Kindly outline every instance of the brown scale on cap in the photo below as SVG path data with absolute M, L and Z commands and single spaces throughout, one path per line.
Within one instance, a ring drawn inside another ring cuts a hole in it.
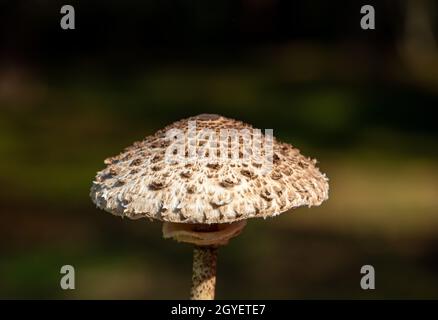
M 211 129 L 219 138 L 221 129 L 248 129 L 251 136 L 253 135 L 252 127 L 242 122 L 217 115 L 204 114 L 176 122 L 125 149 L 120 155 L 105 160 L 108 167 L 98 173 L 91 189 L 91 198 L 97 206 L 116 215 L 136 218 L 145 217 L 174 223 L 229 223 L 254 217 L 268 217 L 277 215 L 290 209 L 302 206 L 313 206 L 318 205 L 328 198 L 328 180 L 315 165 L 315 161 L 300 154 L 299 150 L 288 144 L 273 139 L 273 166 L 271 172 L 263 173 L 262 159 L 249 159 L 248 163 L 228 163 L 229 158 L 218 162 L 194 162 L 189 165 L 184 162 L 167 163 L 165 159 L 166 150 L 170 144 L 165 133 L 171 129 L 180 129 L 187 133 L 189 121 L 196 121 L 196 136 L 203 139 L 197 140 L 197 144 L 206 143 L 206 136 L 200 133 L 200 129 Z M 219 142 L 215 149 L 208 150 L 219 155 Z M 239 154 L 243 150 L 242 139 L 238 139 L 239 143 Z M 216 201 L 222 198 L 225 192 L 227 201 Z M 113 183 L 115 181 L 124 181 L 123 185 Z M 162 215 L 163 207 L 167 208 L 166 214 Z M 110 172 L 111 178 L 105 177 Z M 183 207 L 185 214 L 180 214 Z

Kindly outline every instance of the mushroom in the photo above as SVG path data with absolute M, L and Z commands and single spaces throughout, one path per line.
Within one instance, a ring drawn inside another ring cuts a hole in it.
M 133 219 L 146 218 L 163 222 L 163 237 L 194 245 L 191 299 L 214 299 L 216 278 L 217 249 L 241 233 L 248 218 L 271 217 L 300 206 L 317 206 L 328 198 L 328 178 L 316 168 L 316 161 L 301 155 L 299 150 L 272 137 L 271 144 L 267 133 L 261 134 L 249 124 L 217 115 L 204 114 L 175 122 L 127 148 L 119 155 L 105 160 L 106 168 L 97 173 L 90 195 L 96 206 L 113 214 Z M 225 133 L 245 133 L 236 137 L 228 136 L 221 140 L 213 139 L 221 136 Z M 259 153 L 250 148 L 257 145 L 263 150 Z M 250 138 L 253 144 L 249 145 L 243 137 Z

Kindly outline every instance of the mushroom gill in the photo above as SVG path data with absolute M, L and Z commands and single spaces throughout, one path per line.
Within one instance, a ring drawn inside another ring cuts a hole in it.
M 246 220 L 242 220 L 232 223 L 210 224 L 211 225 L 201 224 L 192 224 L 180 223 L 164 222 L 162 230 L 163 232 L 163 237 L 167 239 L 173 239 L 179 242 L 191 243 L 200 246 L 217 246 L 226 245 L 230 239 L 239 235 L 242 231 L 246 224 Z

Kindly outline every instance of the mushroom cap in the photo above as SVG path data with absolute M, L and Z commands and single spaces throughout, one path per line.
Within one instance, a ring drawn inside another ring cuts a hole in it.
M 168 134 L 172 130 L 186 134 L 184 142 L 189 142 L 190 124 L 196 123 L 196 127 L 191 132 L 194 138 L 191 145 L 197 153 L 204 147 L 207 152 L 203 155 L 219 154 L 219 144 L 213 144 L 205 134 L 206 130 L 219 136 L 222 129 L 246 130 L 254 141 L 260 141 L 261 149 L 269 144 L 265 134 L 257 135 L 250 124 L 216 115 L 204 114 L 178 121 L 153 134 L 125 149 L 121 154 L 105 160 L 106 168 L 98 172 L 92 186 L 90 196 L 97 207 L 119 216 L 135 219 L 144 217 L 168 222 L 205 224 L 220 223 L 229 223 L 250 218 L 275 216 L 290 209 L 302 206 L 317 206 L 328 198 L 328 179 L 316 166 L 316 161 L 301 155 L 299 151 L 291 145 L 272 138 L 271 159 L 268 151 L 261 152 L 267 157 L 256 157 L 254 152 L 250 152 L 245 160 L 237 161 L 229 157 L 219 159 L 200 157 L 187 157 L 190 143 L 184 143 L 184 159 L 175 156 L 169 160 L 169 147 L 182 146 Z M 237 147 L 239 156 L 245 151 L 245 142 L 240 136 L 234 145 L 227 139 L 228 146 L 227 153 L 228 157 Z

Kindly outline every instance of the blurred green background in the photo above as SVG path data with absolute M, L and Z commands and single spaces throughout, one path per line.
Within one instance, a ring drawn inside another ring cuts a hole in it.
M 59 26 L 61 1 L 3 1 L 0 5 L 0 214 L 0 298 L 121 299 L 188 299 L 191 276 L 191 247 L 161 238 L 161 223 L 121 219 L 95 208 L 88 195 L 95 173 L 103 168 L 103 158 L 117 154 L 125 147 L 173 121 L 200 113 L 217 113 L 251 123 L 260 128 L 273 128 L 275 136 L 300 148 L 303 154 L 317 158 L 321 169 L 330 179 L 330 199 L 320 207 L 299 209 L 269 220 L 251 220 L 242 234 L 219 252 L 217 298 L 268 299 L 337 298 L 438 298 L 438 96 L 437 5 L 432 1 L 380 1 L 376 6 L 376 31 L 360 30 L 360 1 L 254 1 L 103 1 L 91 4 L 84 1 L 71 1 L 76 10 L 76 30 L 64 31 Z M 64 291 L 59 287 L 61 265 L 72 264 L 76 270 L 76 290 Z M 363 291 L 360 287 L 361 265 L 372 264 L 376 271 L 376 291 Z

